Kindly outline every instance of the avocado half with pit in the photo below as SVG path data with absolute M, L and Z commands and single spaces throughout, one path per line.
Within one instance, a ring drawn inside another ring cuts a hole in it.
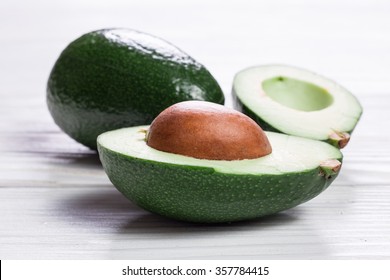
M 324 142 L 272 132 L 263 132 L 255 122 L 243 114 L 223 106 L 207 102 L 188 101 L 173 105 L 160 114 L 151 125 L 119 129 L 101 134 L 97 141 L 100 158 L 106 172 L 111 181 L 122 194 L 141 207 L 152 212 L 178 220 L 207 223 L 226 222 L 245 220 L 272 214 L 298 205 L 313 198 L 326 189 L 337 176 L 341 165 L 342 155 L 338 149 Z
M 362 108 L 359 102 L 350 92 L 333 81 L 319 75 L 303 69 L 282 65 L 267 65 L 252 67 L 241 71 L 235 76 L 233 84 L 233 97 L 235 101 L 235 108 L 241 111 L 249 116 L 262 126 L 264 130 L 277 132 L 329 142 L 337 147 L 342 148 L 348 143 L 350 136 L 362 113 Z

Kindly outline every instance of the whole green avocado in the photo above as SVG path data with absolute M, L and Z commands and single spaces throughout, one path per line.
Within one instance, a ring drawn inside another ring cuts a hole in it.
M 91 148 L 96 149 L 96 137 L 103 132 L 119 128 L 148 124 L 164 109 L 175 103 L 188 100 L 200 100 L 223 104 L 224 100 L 223 92 L 217 82 L 207 69 L 188 55 L 173 45 L 161 39 L 145 33 L 127 29 L 104 29 L 85 34 L 68 45 L 57 60 L 52 70 L 48 81 L 47 92 L 47 102 L 49 110 L 55 122 L 64 132 L 77 141 Z

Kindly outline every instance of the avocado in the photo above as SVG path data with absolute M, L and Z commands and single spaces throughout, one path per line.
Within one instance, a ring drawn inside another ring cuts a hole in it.
M 272 214 L 298 205 L 313 198 L 326 189 L 337 176 L 341 165 L 342 155 L 338 149 L 324 142 L 272 132 L 265 132 L 272 147 L 272 153 L 255 159 L 231 160 L 218 160 L 202 159 L 154 149 L 147 144 L 147 132 L 150 126 L 139 126 L 137 127 L 125 128 L 103 133 L 97 138 L 98 150 L 102 164 L 110 180 L 123 195 L 141 207 L 149 211 L 178 220 L 205 223 L 218 223 L 245 220 Z
M 85 34 L 68 45 L 57 60 L 50 74 L 47 87 L 47 102 L 49 110 L 56 124 L 66 133 L 77 141 L 91 148 L 96 149 L 96 137 L 103 132 L 123 127 L 149 124 L 163 109 L 177 102 L 188 100 L 203 100 L 223 104 L 224 96 L 220 87 L 217 82 L 207 69 L 188 55 L 173 45 L 157 37 L 129 29 L 104 29 Z
M 339 148 L 345 147 L 362 113 L 362 108 L 358 100 L 348 91 L 333 81 L 319 75 L 303 69 L 284 65 L 266 65 L 248 68 L 241 71 L 235 75 L 232 92 L 234 101 L 234 108 L 248 115 L 258 123 L 266 130 L 319 140 L 328 142 Z

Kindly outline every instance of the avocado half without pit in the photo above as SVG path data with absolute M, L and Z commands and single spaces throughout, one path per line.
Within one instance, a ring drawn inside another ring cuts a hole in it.
M 187 101 L 173 105 L 165 110 L 148 126 L 140 126 L 120 129 L 104 133 L 99 136 L 97 142 L 100 159 L 109 178 L 119 191 L 136 204 L 149 211 L 178 220 L 207 223 L 228 222 L 250 219 L 272 214 L 298 205 L 316 196 L 328 187 L 338 174 L 341 166 L 342 155 L 338 149 L 327 143 L 310 139 L 271 132 L 264 132 L 253 120 L 241 113 L 214 103 L 199 101 Z
M 341 149 L 346 146 L 355 127 L 362 113 L 362 108 L 357 99 L 347 90 L 329 79 L 303 69 L 282 65 L 267 65 L 249 68 L 241 71 L 235 76 L 233 84 L 233 95 L 235 102 L 235 108 L 251 117 L 266 130 L 314 139 L 328 142 Z

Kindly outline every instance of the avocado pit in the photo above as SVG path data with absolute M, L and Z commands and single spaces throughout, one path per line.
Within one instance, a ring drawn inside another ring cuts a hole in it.
M 152 123 L 147 133 L 146 140 L 148 146 L 161 151 L 188 156 L 200 159 L 217 160 L 238 160 L 259 158 L 267 155 L 271 153 L 272 149 L 267 137 L 259 125 L 247 116 L 235 110 L 214 103 L 201 101 L 188 101 L 175 104 L 167 108 L 156 117 Z

